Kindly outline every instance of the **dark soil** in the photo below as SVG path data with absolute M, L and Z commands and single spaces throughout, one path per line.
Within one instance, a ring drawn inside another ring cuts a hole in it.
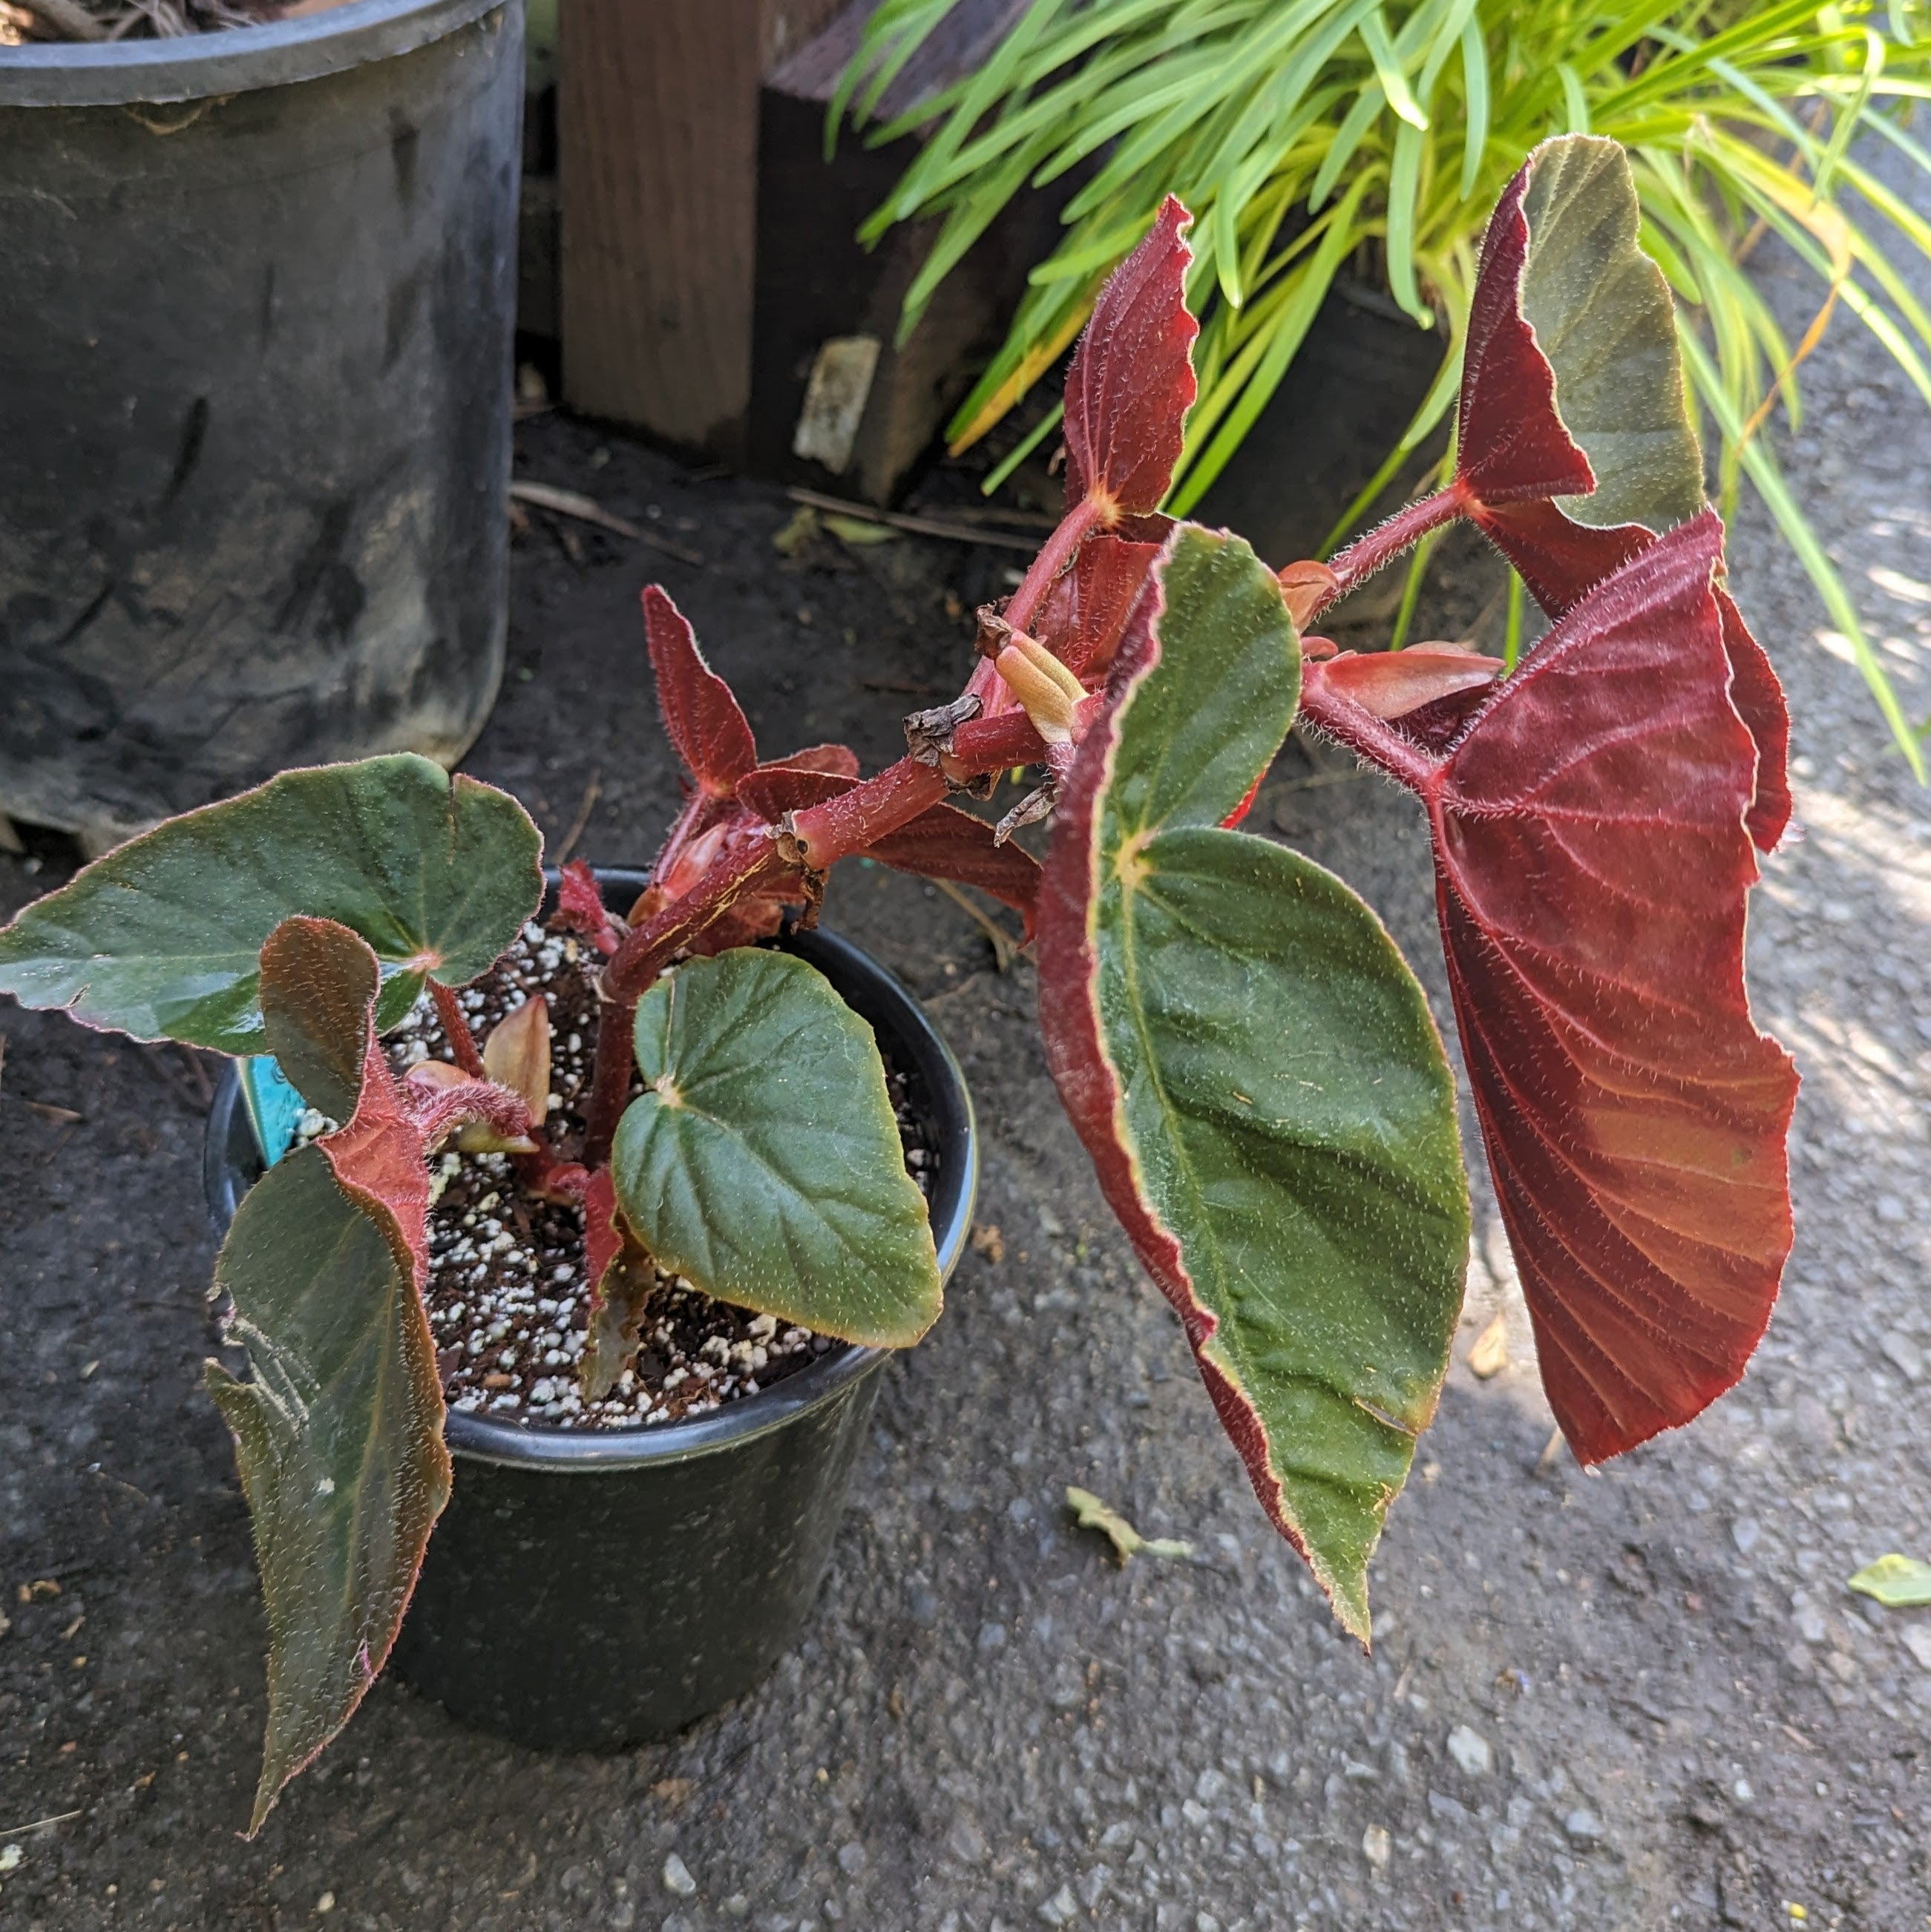
M 539 1196 L 524 1184 L 514 1160 L 499 1153 L 451 1150 L 438 1156 L 432 1172 L 428 1282 L 425 1293 L 446 1396 L 454 1408 L 503 1421 L 560 1428 L 656 1426 L 703 1414 L 773 1386 L 839 1345 L 832 1339 L 713 1299 L 662 1270 L 640 1320 L 641 1346 L 606 1398 L 587 1402 L 578 1384 L 590 1307 L 581 1208 Z M 458 995 L 474 1042 L 480 1047 L 509 1013 L 533 998 L 548 1003 L 551 1033 L 551 1102 L 540 1131 L 556 1161 L 578 1160 L 586 1124 L 578 1104 L 588 1094 L 599 1030 L 599 1006 L 590 976 L 591 954 L 574 937 L 530 924 L 494 968 Z M 458 1057 L 428 999 L 385 1042 L 397 1074 L 430 1058 L 454 1064 Z M 911 1178 L 928 1196 L 937 1172 L 929 1132 L 913 1114 L 905 1081 L 886 1056 L 886 1075 Z

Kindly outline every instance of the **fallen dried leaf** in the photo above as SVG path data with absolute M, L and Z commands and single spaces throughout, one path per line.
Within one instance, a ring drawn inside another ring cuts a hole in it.
M 1065 1496 L 1080 1528 L 1098 1529 L 1110 1539 L 1122 1565 L 1137 1553 L 1164 1558 L 1185 1559 L 1192 1556 L 1192 1546 L 1185 1541 L 1171 1539 L 1149 1539 L 1144 1538 L 1122 1516 L 1088 1491 L 1069 1486 Z
M 1509 1364 L 1506 1315 L 1499 1312 L 1470 1346 L 1464 1358 L 1471 1372 L 1481 1380 L 1491 1379 Z

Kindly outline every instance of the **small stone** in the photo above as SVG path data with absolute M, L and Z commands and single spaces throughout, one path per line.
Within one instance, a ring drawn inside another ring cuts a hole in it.
M 1881 1339 L 1881 1349 L 1887 1359 L 1914 1384 L 1921 1380 L 1926 1370 L 1923 1353 L 1911 1338 L 1896 1330 L 1887 1332 Z
M 1901 1640 L 1919 1664 L 1926 1670 L 1931 1670 L 1931 1624 L 1917 1622 L 1905 1626 L 1899 1633 Z
M 336 1902 L 335 1897 L 332 1889 L 322 1893 L 317 1901 L 315 1910 L 317 1913 L 325 1915 L 334 1910 Z
M 990 1654 L 1002 1648 L 1006 1643 L 1008 1634 L 1004 1624 L 994 1621 L 982 1623 L 978 1634 L 977 1647 L 981 1654 Z
M 1492 1752 L 1488 1742 L 1469 1726 L 1462 1724 L 1452 1730 L 1446 1739 L 1446 1748 L 1450 1757 L 1465 1774 L 1473 1776 L 1487 1775 L 1493 1768 Z
M 1056 1892 L 1038 1908 L 1038 1916 L 1050 1927 L 1062 1928 L 1073 1923 L 1078 1916 L 1078 1904 L 1069 1884 L 1062 1884 Z
M 1827 1618 L 1820 1607 L 1799 1592 L 1793 1601 L 1794 1621 L 1799 1634 L 1806 1642 L 1814 1645 L 1825 1642 L 1828 1632 Z
M 662 1870 L 662 1880 L 666 1889 L 677 1896 L 687 1898 L 695 1894 L 698 1883 L 680 1856 L 674 1850 L 665 1858 Z
M 1731 1788 L 1733 1796 L 1739 1804 L 1747 1805 L 1753 1802 L 1754 1790 L 1746 1779 L 1738 1778 L 1734 1784 Z
M 1735 1520 L 1731 1526 L 1732 1541 L 1740 1554 L 1749 1555 L 1761 1539 L 1761 1525 L 1753 1518 L 1743 1517 Z
M 855 1841 L 845 1844 L 837 1852 L 837 1862 L 841 1869 L 848 1876 L 855 1876 L 863 1870 L 867 1862 L 867 1852 L 862 1844 Z
M 1581 1808 L 1569 1812 L 1563 1821 L 1563 1831 L 1569 1838 L 1578 1843 L 1589 1844 L 1600 1840 L 1604 1834 L 1604 1828 L 1599 1819 L 1593 1812 Z
M 1365 1830 L 1362 1841 L 1362 1853 L 1371 1865 L 1378 1870 L 1385 1869 L 1389 1862 L 1392 1850 L 1391 1835 L 1385 1827 L 1371 1824 Z

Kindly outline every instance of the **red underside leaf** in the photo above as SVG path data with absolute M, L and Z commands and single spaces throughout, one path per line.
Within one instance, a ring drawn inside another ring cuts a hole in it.
M 956 807 L 941 803 L 866 848 L 866 855 L 902 872 L 975 886 L 1023 913 L 1026 939 L 1033 937 L 1040 867 L 1031 855 L 1010 842 L 995 844 L 993 828 L 984 820 Z
M 1034 634 L 1081 680 L 1091 683 L 1103 675 L 1112 662 L 1133 607 L 1159 554 L 1161 544 L 1103 536 L 1091 538 L 1080 548 L 1072 567 L 1057 578 L 1041 601 L 1034 621 Z
M 1536 1332 L 1543 1378 L 1558 1419 L 1579 1458 L 1593 1463 L 1689 1420 L 1739 1378 L 1767 1322 L 1792 1235 L 1785 1142 L 1797 1082 L 1790 1058 L 1752 1022 L 1742 970 L 1746 894 L 1758 874 L 1744 820 L 1756 790 L 1757 748 L 1733 704 L 1722 615 L 1711 586 L 1722 525 L 1708 512 L 1665 536 L 1575 608 L 1494 695 L 1422 788 L 1434 835 L 1440 913 L 1455 1005 L 1491 1169 Z
M 860 772 L 860 761 L 855 752 L 842 743 L 827 742 L 800 749 L 783 759 L 771 761 L 759 767 L 760 770 L 817 772 L 856 779 Z
M 766 824 L 776 824 L 787 812 L 804 809 L 850 790 L 856 781 L 856 773 L 836 773 L 785 765 L 763 765 L 738 781 L 737 800 Z
M 1556 408 L 1554 373 L 1520 309 L 1519 295 L 1530 234 L 1523 205 L 1531 175 L 1526 164 L 1503 192 L 1486 229 L 1471 305 L 1464 354 L 1458 435 L 1458 477 L 1478 500 L 1491 506 L 1554 496 L 1586 494 L 1594 489 L 1596 479 L 1586 456 L 1564 428 Z
M 1789 822 L 1793 802 L 1788 786 L 1788 766 L 1790 721 L 1784 693 L 1766 652 L 1747 628 L 1734 600 L 1719 586 L 1715 592 L 1732 675 L 1731 699 L 1755 742 L 1758 754 L 1754 796 L 1746 824 L 1758 849 L 1767 853 L 1775 850 Z
M 1518 572 L 1539 607 L 1552 618 L 1559 618 L 1592 588 L 1638 554 L 1654 540 L 1654 533 L 1642 525 L 1625 524 L 1598 530 L 1572 521 L 1551 502 L 1540 500 L 1496 507 L 1477 500 L 1468 505 L 1468 514 Z
M 1185 281 L 1192 254 L 1181 237 L 1192 218 L 1177 199 L 1167 196 L 1147 236 L 1104 287 L 1069 370 L 1065 392 L 1066 488 L 1068 506 L 1090 500 L 1101 509 L 1103 524 L 1115 528 L 1122 518 L 1155 513 L 1164 496 L 1182 450 L 1185 420 L 1197 393 L 1190 353 L 1199 326 L 1185 305 Z
M 1251 786 L 1238 805 L 1219 822 L 1221 829 L 1230 830 L 1238 828 L 1248 815 L 1267 775 L 1264 770 L 1257 774 Z
M 1596 530 L 1571 521 L 1551 502 L 1515 504 L 1498 512 L 1476 503 L 1469 514 L 1513 565 L 1544 611 L 1560 620 L 1594 587 L 1648 549 L 1658 539 L 1639 524 Z M 1776 850 L 1792 810 L 1787 772 L 1789 720 L 1784 694 L 1769 659 L 1726 591 L 1716 592 L 1732 675 L 1731 700 L 1758 746 L 1758 769 L 1748 822 L 1752 840 L 1765 853 Z
M 681 760 L 705 793 L 719 799 L 730 797 L 737 780 L 756 765 L 756 750 L 751 728 L 725 681 L 710 668 L 696 643 L 692 626 L 659 586 L 650 585 L 641 593 L 647 640 L 666 733 Z
M 1373 716 L 1386 720 L 1399 718 L 1434 702 L 1469 691 L 1483 692 L 1505 668 L 1501 661 L 1452 646 L 1418 646 L 1399 650 L 1362 654 L 1344 652 L 1325 662 L 1321 675 L 1329 688 L 1341 691 Z

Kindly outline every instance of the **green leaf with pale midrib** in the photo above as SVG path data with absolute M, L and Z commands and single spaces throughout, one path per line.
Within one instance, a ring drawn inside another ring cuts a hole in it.
M 1260 1412 L 1286 1508 L 1350 1626 L 1366 1629 L 1365 1564 L 1435 1402 L 1458 1306 L 1468 1226 L 1450 1076 L 1422 995 L 1377 921 L 1339 882 L 1296 854 L 1237 832 L 1188 829 L 1157 835 L 1144 847 L 1145 883 L 1102 904 L 1101 1006 L 1149 1198 L 1180 1243 L 1196 1296 L 1221 1322 L 1206 1348 Z
M 1469 1222 L 1451 1076 L 1422 992 L 1374 915 L 1346 886 L 1309 861 L 1269 842 L 1219 828 L 1284 737 L 1299 698 L 1299 650 L 1277 582 L 1240 540 L 1182 527 L 1161 568 L 1160 658 L 1122 697 L 1110 770 L 1098 806 L 1092 924 L 1102 1042 L 1122 1096 L 1119 1126 L 1142 1201 L 1179 1245 L 1191 1298 L 1218 1324 L 1201 1352 L 1252 1408 L 1266 1433 L 1265 1469 L 1249 1468 L 1264 1495 L 1278 1483 L 1278 1507 L 1350 1629 L 1367 1635 L 1366 1562 L 1435 1403 L 1460 1304 Z
M 32 1006 L 65 1006 L 83 1022 L 146 1039 L 171 1038 L 238 1054 L 262 1050 L 257 988 L 260 950 L 275 926 L 294 914 L 332 919 L 359 934 L 376 950 L 385 974 L 378 1024 L 392 1024 L 420 994 L 428 969 L 446 983 L 461 984 L 488 968 L 541 903 L 540 835 L 514 799 L 410 754 L 286 773 L 253 791 L 170 820 L 91 864 L 65 886 L 29 907 L 0 935 L 0 988 Z
M 785 954 L 742 948 L 683 966 L 639 1001 L 635 1028 L 637 1057 L 647 1089 L 625 1112 L 613 1147 L 612 1173 L 623 1214 L 658 1262 L 718 1298 L 855 1342 L 905 1346 L 922 1334 L 938 1314 L 941 1286 L 924 1199 L 908 1174 L 882 1066 L 871 1030 L 811 966 Z
M 216 1361 L 207 1364 L 209 1387 L 235 1436 L 270 1623 L 269 1709 L 263 1768 L 250 1829 L 258 1829 L 280 1790 L 347 1722 L 389 1653 L 414 1582 L 427 1538 L 449 1493 L 449 1468 L 434 1347 L 419 1295 L 382 1229 L 338 1186 L 321 1149 L 308 1147 L 284 1157 L 244 1197 L 217 1262 L 216 1284 L 233 1299 L 227 1337 L 247 1349 L 252 1378 L 239 1382 Z

